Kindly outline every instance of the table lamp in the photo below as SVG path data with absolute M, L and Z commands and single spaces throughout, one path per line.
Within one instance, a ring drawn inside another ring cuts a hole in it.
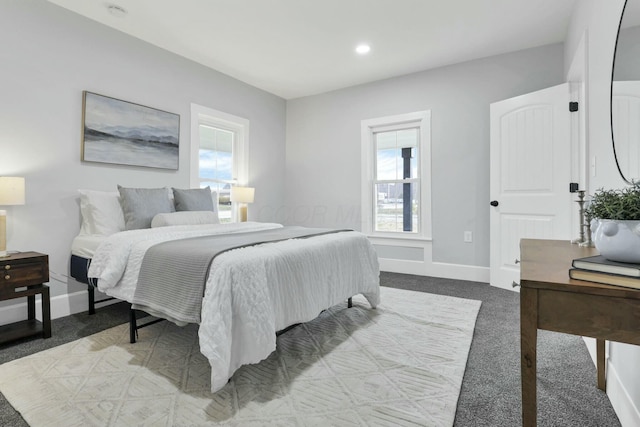
M 230 201 L 240 203 L 239 209 L 240 213 L 240 219 L 242 223 L 247 221 L 247 203 L 253 203 L 254 197 L 255 189 L 251 187 L 239 187 L 235 186 L 231 188 L 230 197 Z
M 0 206 L 13 205 L 25 205 L 25 179 L 22 177 L 0 177 Z M 0 210 L 0 257 L 7 257 L 6 242 L 6 210 Z

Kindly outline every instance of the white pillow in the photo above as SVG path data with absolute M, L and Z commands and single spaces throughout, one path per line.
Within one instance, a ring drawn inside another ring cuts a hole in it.
M 80 234 L 110 235 L 125 230 L 125 223 L 122 208 L 120 204 L 118 192 L 109 192 L 90 190 L 78 190 L 81 195 L 80 200 L 80 206 L 82 218 L 82 224 Z
M 151 228 L 178 225 L 190 225 L 213 224 L 218 224 L 219 220 L 218 215 L 212 211 L 178 211 L 180 212 L 164 213 L 160 213 L 154 216 L 151 222 Z

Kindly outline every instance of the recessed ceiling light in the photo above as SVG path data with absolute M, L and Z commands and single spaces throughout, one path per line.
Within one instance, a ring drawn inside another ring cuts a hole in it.
M 355 50 L 358 54 L 362 55 L 366 54 L 370 52 L 370 46 L 366 44 L 360 44 L 362 45 L 358 45 Z
M 106 7 L 110 14 L 119 18 L 120 18 L 124 17 L 127 13 L 127 12 L 123 7 L 113 4 L 108 4 Z

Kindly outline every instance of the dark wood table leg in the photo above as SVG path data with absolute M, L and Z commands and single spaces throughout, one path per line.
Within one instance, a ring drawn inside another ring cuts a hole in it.
M 522 423 L 523 427 L 535 427 L 537 423 L 537 385 L 536 381 L 537 355 L 538 292 L 538 289 L 526 288 L 521 288 L 520 303 L 521 307 L 521 370 L 522 392 Z
M 597 384 L 599 389 L 606 392 L 606 371 L 605 348 L 605 340 L 601 339 L 596 339 L 596 348 L 597 370 Z
M 50 298 L 49 287 L 43 284 L 44 288 L 41 295 L 42 297 L 42 314 L 43 334 L 43 338 L 51 338 L 51 325 L 50 302 Z
M 27 307 L 28 319 L 31 320 L 36 318 L 35 296 L 36 295 L 30 295 L 28 296 L 27 297 Z

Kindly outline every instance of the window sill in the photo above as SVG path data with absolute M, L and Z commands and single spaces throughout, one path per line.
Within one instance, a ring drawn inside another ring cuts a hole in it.
M 407 241 L 418 242 L 422 242 L 426 243 L 428 242 L 432 242 L 432 238 L 418 235 L 387 234 L 369 233 L 363 233 L 366 237 L 370 239 L 391 240 Z

